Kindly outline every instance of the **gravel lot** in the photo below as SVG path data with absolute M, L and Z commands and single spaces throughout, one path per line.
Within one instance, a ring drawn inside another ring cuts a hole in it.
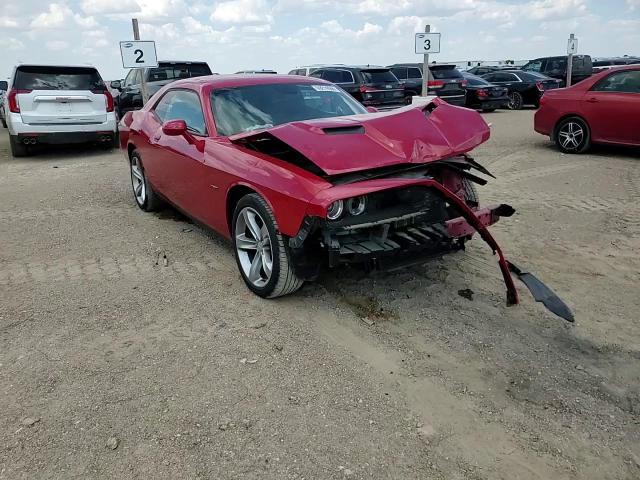
M 28 159 L 11 158 L 5 129 L 0 136 L 0 479 L 79 478 L 340 479 L 639 479 L 640 471 L 640 155 L 639 151 L 598 148 L 583 156 L 562 155 L 532 129 L 533 111 L 487 113 L 494 135 L 474 156 L 499 178 L 479 190 L 485 202 L 510 202 L 519 213 L 492 228 L 508 257 L 542 277 L 575 310 L 577 322 L 572 326 L 548 313 L 520 284 L 522 306 L 506 307 L 498 265 L 483 241 L 475 240 L 465 252 L 403 271 L 369 276 L 346 270 L 328 273 L 293 296 L 268 302 L 250 294 L 239 277 L 231 249 L 224 240 L 203 230 L 169 209 L 155 216 L 138 210 L 131 195 L 127 166 L 119 153 L 83 148 L 54 148 Z M 457 293 L 467 288 L 475 292 L 471 302 Z

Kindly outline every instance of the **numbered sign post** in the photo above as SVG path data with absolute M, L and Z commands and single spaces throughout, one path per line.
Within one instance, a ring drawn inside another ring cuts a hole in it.
M 568 54 L 567 63 L 567 72 L 566 85 L 567 87 L 571 86 L 572 78 L 573 55 L 577 53 L 578 45 L 578 40 L 574 34 L 570 34 L 567 45 L 567 56 Z
M 140 68 L 157 67 L 158 64 L 155 45 L 155 41 L 120 41 L 120 48 L 123 66 L 125 68 Z
M 423 67 L 423 75 L 422 96 L 425 97 L 428 95 L 428 83 L 430 75 L 428 64 L 429 60 L 429 53 L 440 53 L 440 33 L 430 33 L 430 25 L 426 25 L 425 29 L 425 33 L 417 33 L 415 36 L 415 54 L 424 54 Z

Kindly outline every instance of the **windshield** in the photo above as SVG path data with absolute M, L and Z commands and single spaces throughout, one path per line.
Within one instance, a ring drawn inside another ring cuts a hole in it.
M 491 84 L 486 80 L 482 78 L 475 75 L 469 74 L 463 74 L 464 78 L 467 80 L 469 85 L 474 86 L 487 86 Z
M 211 75 L 211 71 L 207 64 L 198 63 L 194 64 L 181 63 L 165 65 L 161 64 L 159 67 L 150 69 L 149 74 L 149 81 L 155 81 L 172 80 L 195 77 L 209 75 Z
M 389 70 L 363 70 L 362 74 L 366 83 L 397 83 L 398 81 L 397 77 Z
M 367 113 L 366 109 L 349 95 L 338 87 L 326 84 L 283 84 L 255 85 L 218 89 L 211 92 L 211 102 L 218 135 L 227 136 L 296 121 Z
M 430 70 L 431 74 L 434 79 L 440 79 L 463 78 L 461 73 L 454 65 L 448 66 L 430 66 Z
M 107 90 L 96 69 L 92 68 L 78 67 L 59 67 L 37 66 L 21 66 L 17 69 L 15 77 L 14 88 L 28 90 Z

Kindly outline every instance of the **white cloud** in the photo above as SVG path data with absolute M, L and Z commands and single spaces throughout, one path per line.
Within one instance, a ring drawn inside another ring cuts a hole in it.
M 13 51 L 20 50 L 24 48 L 25 46 L 23 42 L 17 39 L 9 37 L 4 36 L 0 36 L 0 50 Z
M 393 18 L 390 22 L 387 29 L 390 34 L 395 35 L 403 35 L 409 33 L 416 33 L 424 31 L 425 24 L 427 23 L 426 19 L 418 16 L 401 16 Z
M 59 40 L 53 40 L 45 42 L 45 44 L 46 48 L 52 51 L 58 51 L 67 49 L 69 47 L 69 43 L 65 41 Z
M 31 21 L 30 26 L 34 29 L 46 29 L 69 28 L 69 23 L 72 21 L 82 28 L 94 28 L 99 25 L 93 16 L 85 17 L 73 12 L 66 4 L 58 3 L 53 3 L 49 5 L 49 10 L 38 15 Z
M 635 10 L 636 8 L 640 8 L 640 0 L 626 0 L 626 2 L 630 10 Z
M 271 23 L 274 19 L 270 8 L 265 0 L 232 0 L 218 3 L 211 15 L 211 22 L 220 22 L 230 24 L 250 24 L 257 25 Z
M 588 14 L 588 9 L 585 0 L 535 0 L 523 5 L 521 11 L 524 16 L 538 20 L 558 20 L 564 18 L 573 18 Z
M 104 14 L 121 13 L 134 12 L 139 10 L 139 4 L 134 0 L 120 0 L 116 1 L 110 0 L 82 0 L 81 7 L 84 12 L 88 14 Z
M 6 16 L 0 16 L 0 28 L 17 28 L 19 24 L 17 20 L 13 18 Z
M 330 20 L 321 24 L 321 28 L 328 33 L 332 35 L 345 37 L 355 39 L 362 39 L 367 37 L 374 36 L 382 32 L 382 27 L 379 25 L 366 22 L 360 30 L 354 30 L 345 28 L 336 20 Z

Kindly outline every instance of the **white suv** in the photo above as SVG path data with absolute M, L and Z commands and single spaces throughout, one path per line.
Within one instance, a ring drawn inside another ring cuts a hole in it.
M 96 69 L 88 66 L 49 66 L 24 64 L 14 67 L 5 101 L 5 109 L 6 121 L 10 136 L 10 144 L 13 157 L 27 156 L 36 144 L 54 144 L 92 142 L 98 142 L 109 147 L 117 145 L 117 124 L 113 99 Z

